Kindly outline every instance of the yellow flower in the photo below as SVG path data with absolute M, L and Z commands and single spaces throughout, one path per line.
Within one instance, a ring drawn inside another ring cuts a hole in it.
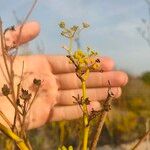
M 84 62 L 87 66 L 89 63 L 89 58 L 86 57 L 84 60 Z
M 75 59 L 77 59 L 85 57 L 85 54 L 81 51 L 83 50 L 77 49 L 79 50 L 75 51 L 74 55 L 73 55 Z
M 99 69 L 100 69 L 100 63 L 96 63 L 91 67 L 96 70 Z
M 88 63 L 93 64 L 95 63 L 95 59 L 94 58 L 90 58 L 90 62 Z

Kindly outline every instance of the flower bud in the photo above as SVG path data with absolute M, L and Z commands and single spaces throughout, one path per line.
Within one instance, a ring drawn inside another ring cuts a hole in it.
M 88 23 L 84 22 L 82 23 L 83 27 L 84 28 L 88 28 L 90 25 Z
M 65 23 L 66 22 L 62 21 L 59 23 L 59 27 L 63 29 L 64 27 L 65 29 Z

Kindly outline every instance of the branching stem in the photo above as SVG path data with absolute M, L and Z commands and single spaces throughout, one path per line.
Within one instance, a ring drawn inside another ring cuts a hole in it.
M 13 132 L 9 129 L 5 127 L 5 126 L 0 123 L 0 130 L 9 137 L 16 142 L 16 143 L 20 150 L 29 150 L 25 144 L 25 142 Z

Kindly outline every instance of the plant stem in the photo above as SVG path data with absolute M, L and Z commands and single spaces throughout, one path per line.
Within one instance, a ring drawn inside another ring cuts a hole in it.
M 86 85 L 85 81 L 82 81 L 82 89 L 83 103 L 82 105 L 83 109 L 83 117 L 84 131 L 83 141 L 82 150 L 87 150 L 88 141 L 89 131 L 89 124 L 88 115 L 88 111 L 87 106 L 84 101 L 85 101 L 86 97 Z
M 73 44 L 73 38 L 70 38 L 69 47 L 69 51 L 72 52 Z
M 107 98 L 104 102 L 103 107 L 102 109 L 99 117 L 97 126 L 95 134 L 92 140 L 92 142 L 90 150 L 96 150 L 97 144 L 103 128 L 105 121 L 106 118 L 108 113 L 111 109 L 111 104 L 114 97 L 113 97 L 114 95 L 111 90 L 110 81 L 108 81 L 108 83 L 110 87 L 108 89 L 108 94 Z
M 13 67 L 13 63 L 11 61 L 11 56 L 10 59 L 10 71 L 9 68 L 7 61 L 7 57 L 6 59 L 7 55 L 6 54 L 7 50 L 5 46 L 4 39 L 5 41 L 5 37 L 3 35 L 2 21 L 0 18 L 0 34 L 1 42 L 2 54 L 4 62 L 4 63 L 6 70 L 9 80 L 10 87 L 12 90 L 12 98 L 13 102 L 11 101 L 10 100 L 11 104 L 15 107 L 15 114 L 14 121 L 12 129 L 14 130 L 16 122 L 17 116 L 19 117 L 18 114 L 17 106 L 15 102 L 16 102 L 15 94 L 14 85 L 14 76 Z
M 6 97 L 8 100 L 12 105 L 17 112 L 21 114 L 21 113 L 16 105 L 17 104 L 14 104 L 10 98 L 8 97 L 10 96 L 6 96 Z
M 4 41 L 3 35 L 2 22 L 1 17 L 0 19 L 0 32 L 1 38 L 0 36 L 1 40 L 1 44 L 2 54 L 4 61 L 4 62 L 8 76 L 9 76 L 9 80 L 10 78 L 10 73 L 8 68 L 7 61 L 5 56 L 5 52 Z
M 40 86 L 38 86 L 38 87 L 31 102 L 28 108 L 27 113 L 28 113 L 31 108 L 31 107 L 35 100 L 39 91 Z
M 0 115 L 4 120 L 10 128 L 12 128 L 12 124 L 11 123 L 2 111 L 0 109 Z
M 131 150 L 134 150 L 138 148 L 138 147 L 143 141 L 150 133 L 150 130 L 148 130 L 145 134 L 138 142 Z
M 24 141 L 9 129 L 5 127 L 5 126 L 0 123 L 0 130 L 9 137 L 16 142 L 17 145 L 20 150 L 29 150 L 27 146 L 26 146 Z
M 65 121 L 61 121 L 59 124 L 60 132 L 60 146 L 63 146 L 64 145 L 65 137 L 65 126 L 66 122 Z
M 91 144 L 91 149 L 89 150 L 96 150 L 97 144 L 102 131 L 103 126 L 107 115 L 107 112 L 105 111 L 103 111 L 99 118 L 98 122 L 98 126 L 97 127 L 95 136 L 93 137 L 92 146 Z

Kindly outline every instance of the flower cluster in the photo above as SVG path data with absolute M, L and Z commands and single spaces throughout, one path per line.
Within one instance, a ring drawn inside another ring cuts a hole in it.
M 100 60 L 97 58 L 96 60 L 95 56 L 97 56 L 97 53 L 89 48 L 87 48 L 87 52 L 85 53 L 81 50 L 80 49 L 76 50 L 72 56 L 71 55 L 71 59 L 72 63 L 76 66 L 76 73 L 77 75 L 80 79 L 85 81 L 86 80 L 88 76 L 90 71 L 97 70 L 101 69 L 100 68 Z
M 81 82 L 82 96 L 80 96 L 78 95 L 77 97 L 73 96 L 73 97 L 75 100 L 74 104 L 78 104 L 81 109 L 83 113 L 83 125 L 84 129 L 82 145 L 82 150 L 87 150 L 88 137 L 89 129 L 89 125 L 90 121 L 98 115 L 99 115 L 100 112 L 93 109 L 92 110 L 91 114 L 89 114 L 88 109 L 88 105 L 90 105 L 90 100 L 87 96 L 86 84 L 86 80 L 87 80 L 91 71 L 101 71 L 100 66 L 101 68 L 100 61 L 100 60 L 97 55 L 99 55 L 94 50 L 88 47 L 87 47 L 86 51 L 83 51 L 77 43 L 77 46 L 78 48 L 74 50 L 73 47 L 73 41 L 76 41 L 76 39 L 79 39 L 79 33 L 82 32 L 80 31 L 89 27 L 89 24 L 85 23 L 82 23 L 82 27 L 76 26 L 77 25 L 70 27 L 72 28 L 67 28 L 65 22 L 61 22 L 59 25 L 59 26 L 62 30 L 61 35 L 69 39 L 69 46 L 63 46 L 63 47 L 67 52 L 68 53 L 67 57 L 68 57 L 70 61 L 69 62 L 73 64 L 75 67 L 75 72 L 77 76 L 80 80 Z
M 100 60 L 97 58 L 95 57 L 99 54 L 92 49 L 88 47 L 87 48 L 86 52 L 85 52 L 79 48 L 77 50 L 73 51 L 72 52 L 72 48 L 71 41 L 74 40 L 78 36 L 81 31 L 82 30 L 89 27 L 89 24 L 84 22 L 83 21 L 81 29 L 80 27 L 75 25 L 70 28 L 67 28 L 65 22 L 61 21 L 63 22 L 60 22 L 59 26 L 62 30 L 61 35 L 70 39 L 70 47 L 64 46 L 63 48 L 67 50 L 68 54 L 67 56 L 70 60 L 70 62 L 74 64 L 76 68 L 76 73 L 78 77 L 81 81 L 86 81 L 88 77 L 90 71 L 96 70 L 100 70 Z

